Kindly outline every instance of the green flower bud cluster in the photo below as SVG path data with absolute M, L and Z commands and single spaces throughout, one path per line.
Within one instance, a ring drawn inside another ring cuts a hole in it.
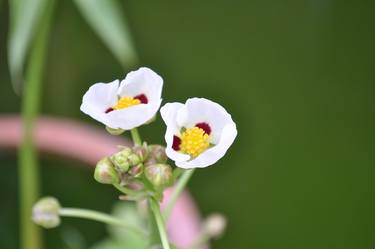
M 134 190 L 139 190 L 141 185 L 141 190 L 146 184 L 142 184 L 146 181 L 152 184 L 154 190 L 161 191 L 172 184 L 174 179 L 171 166 L 166 164 L 168 159 L 165 153 L 165 147 L 158 145 L 149 145 L 145 144 L 140 146 L 134 146 L 133 148 L 125 147 L 121 147 L 119 151 L 109 156 L 102 159 L 97 163 L 94 175 L 95 180 L 103 184 L 118 184 L 124 187 L 127 187 Z

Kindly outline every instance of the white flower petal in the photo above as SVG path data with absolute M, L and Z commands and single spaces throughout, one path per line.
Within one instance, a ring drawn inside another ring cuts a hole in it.
M 167 125 L 172 124 L 176 125 L 176 117 L 177 113 L 180 108 L 184 107 L 184 104 L 176 102 L 172 103 L 168 103 L 163 106 L 160 110 L 160 111 L 162 118 Z
M 190 161 L 176 161 L 176 165 L 181 168 L 187 169 L 194 168 L 203 168 L 215 164 L 218 160 L 224 156 L 226 152 L 232 144 L 237 134 L 236 124 L 232 123 L 225 126 L 222 130 L 222 135 L 220 140 L 218 144 L 211 148 L 205 151 L 200 155 L 194 159 Z
M 231 116 L 223 107 L 216 103 L 210 100 L 203 98 L 192 98 L 188 99 L 184 107 L 180 109 L 177 118 L 177 122 L 180 127 L 184 127 L 188 128 L 193 127 L 198 123 L 205 122 L 210 126 L 211 130 L 211 143 L 217 144 L 220 139 L 220 135 L 222 134 L 222 129 L 229 123 L 233 122 Z
M 109 122 L 108 117 L 105 111 L 110 107 L 114 105 L 117 101 L 117 97 L 116 93 L 118 89 L 119 83 L 119 79 L 109 83 L 97 83 L 91 86 L 88 90 L 83 97 L 81 107 L 80 105 L 80 110 L 98 121 L 104 123 L 106 126 Z
M 167 144 L 166 153 L 168 157 L 175 161 L 186 161 L 190 159 L 190 156 L 185 154 L 180 153 L 172 149 L 174 135 L 178 135 L 180 132 L 181 127 L 177 126 L 176 118 L 177 112 L 178 112 L 180 108 L 184 107 L 184 105 L 180 103 L 168 103 L 162 107 L 160 111 L 162 118 L 167 125 L 167 130 L 165 134 L 165 140 Z
M 137 70 L 128 73 L 125 79 L 121 82 L 120 87 L 118 91 L 118 95 L 123 96 L 129 96 L 133 97 L 141 94 L 145 94 L 149 102 L 158 101 L 161 97 L 162 90 L 163 84 L 163 80 L 160 76 L 150 69 L 145 67 L 142 67 Z
M 160 98 L 158 101 L 154 101 L 148 104 L 141 104 L 122 109 L 117 110 L 107 113 L 109 122 L 107 125 L 112 128 L 120 128 L 125 130 L 129 130 L 140 126 L 148 121 L 153 118 L 155 114 L 158 110 L 161 104 L 162 100 Z
M 181 162 L 185 162 L 191 159 L 190 155 L 184 154 L 176 151 L 172 148 L 171 147 L 167 147 L 166 149 L 166 153 L 168 157 L 169 158 L 177 163 Z

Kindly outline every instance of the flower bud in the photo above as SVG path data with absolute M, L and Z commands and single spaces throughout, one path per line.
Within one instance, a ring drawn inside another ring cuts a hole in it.
M 150 145 L 149 147 L 150 157 L 155 158 L 155 160 L 159 163 L 166 163 L 168 159 L 168 158 L 165 152 L 165 147 L 164 147 L 160 145 Z
M 142 161 L 146 160 L 147 156 L 148 156 L 148 152 L 147 145 L 143 145 L 141 146 L 137 145 L 133 147 L 133 151 L 140 159 Z
M 128 158 L 132 153 L 132 151 L 131 149 L 127 147 L 122 147 L 124 148 L 120 151 L 112 155 L 110 158 L 112 162 L 121 172 L 125 172 L 129 169 L 130 165 Z
M 164 164 L 153 164 L 155 165 L 150 165 L 146 167 L 145 166 L 144 172 L 146 177 L 151 183 L 157 187 L 167 186 L 171 184 L 173 179 L 172 169 L 170 165 Z
M 139 164 L 140 162 L 141 164 L 141 160 L 139 156 L 135 154 L 132 154 L 128 156 L 128 164 L 129 162 L 130 166 L 134 166 Z
M 143 163 L 142 165 L 141 163 L 137 165 L 132 167 L 129 171 L 128 173 L 132 176 L 135 177 L 139 177 L 143 172 Z
M 152 157 L 148 158 L 146 162 L 145 161 L 144 165 L 147 166 L 153 165 L 158 163 L 156 159 Z
M 98 162 L 95 169 L 94 176 L 95 180 L 103 184 L 111 184 L 118 183 L 119 181 L 119 176 L 113 165 L 111 161 L 108 157 L 105 157 Z
M 107 132 L 111 134 L 112 135 L 120 135 L 126 131 L 120 128 L 112 128 L 107 126 L 105 127 L 107 131 Z
M 227 222 L 225 217 L 221 214 L 217 213 L 213 214 L 212 214 L 208 217 L 206 219 L 203 224 L 203 229 L 206 234 L 212 238 L 217 238 L 221 236 L 224 232 L 226 227 Z
M 32 220 L 37 224 L 45 228 L 52 228 L 57 227 L 60 223 L 60 219 L 59 215 L 60 205 L 58 201 L 53 197 L 45 197 L 41 199 L 33 206 L 32 215 Z

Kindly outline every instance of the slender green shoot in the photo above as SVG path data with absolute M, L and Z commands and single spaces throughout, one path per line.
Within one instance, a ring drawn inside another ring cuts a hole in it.
M 120 219 L 107 214 L 96 211 L 84 209 L 76 208 L 62 208 L 58 211 L 60 216 L 69 217 L 82 218 L 96 221 L 105 223 L 109 225 L 114 225 L 122 227 L 136 234 L 141 236 L 145 236 L 145 232 L 139 228 Z
M 31 221 L 31 212 L 33 204 L 37 200 L 39 193 L 39 172 L 37 158 L 33 138 L 33 132 L 39 110 L 39 102 L 41 94 L 41 86 L 47 48 L 48 39 L 54 4 L 54 0 L 51 0 L 47 6 L 40 22 L 40 26 L 36 36 L 30 56 L 30 60 L 27 68 L 25 84 L 23 91 L 22 110 L 22 116 L 23 122 L 22 133 L 23 137 L 19 151 L 19 180 L 20 216 L 20 238 L 21 248 L 26 249 L 42 249 L 40 229 Z

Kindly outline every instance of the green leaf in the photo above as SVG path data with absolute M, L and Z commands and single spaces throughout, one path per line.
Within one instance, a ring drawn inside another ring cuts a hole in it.
M 9 0 L 10 10 L 10 29 L 8 40 L 8 62 L 14 90 L 19 93 L 23 80 L 23 70 L 28 51 L 32 42 L 38 24 L 41 16 L 46 6 L 47 0 Z
M 124 15 L 121 11 L 121 5 L 115 0 L 74 0 L 82 14 L 88 23 L 102 40 L 124 68 L 128 68 L 138 63 L 137 56 L 126 21 Z

